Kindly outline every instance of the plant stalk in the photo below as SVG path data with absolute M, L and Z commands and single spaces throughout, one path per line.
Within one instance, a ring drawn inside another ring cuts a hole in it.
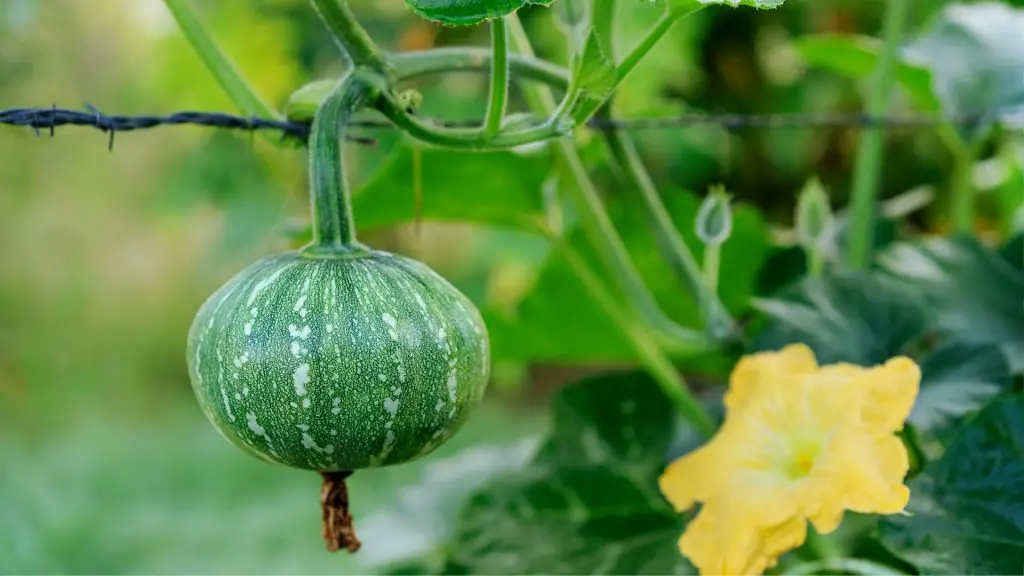
M 589 241 L 598 253 L 631 304 L 641 315 L 658 336 L 662 345 L 691 351 L 708 348 L 709 342 L 699 333 L 680 326 L 665 315 L 644 283 L 604 208 L 601 198 L 582 161 L 573 143 L 565 138 L 555 144 L 554 151 L 569 170 L 577 184 L 566 188 L 573 194 L 572 200 L 578 212 L 583 229 Z M 529 86 L 526 90 L 526 96 L 531 107 L 547 116 L 557 107 L 554 98 L 547 86 Z M 524 29 L 516 16 L 510 16 L 508 20 L 512 40 L 519 50 L 532 58 L 532 48 Z
M 309 0 L 331 32 L 340 48 L 348 57 L 354 66 L 369 68 L 385 76 L 390 68 L 384 53 L 374 42 L 358 21 L 345 0 Z
M 492 50 L 491 79 L 489 95 L 484 126 L 484 138 L 489 141 L 499 133 L 506 112 L 509 88 L 509 49 L 507 36 L 508 26 L 504 18 L 499 18 L 492 21 Z
M 644 325 L 639 324 L 622 309 L 603 285 L 599 277 L 590 269 L 579 255 L 560 238 L 551 237 L 552 242 L 574 271 L 586 290 L 630 341 L 642 364 L 682 416 L 692 423 L 703 436 L 711 437 L 715 431 L 714 421 L 704 407 L 689 391 L 686 381 L 660 349 L 657 343 L 651 339 Z
M 973 181 L 973 169 L 980 151 L 978 143 L 966 143 L 955 151 L 952 187 L 951 191 L 952 205 L 952 228 L 955 233 L 970 233 L 974 230 L 975 200 L 975 191 Z
M 489 71 L 492 65 L 493 55 L 492 50 L 481 48 L 450 47 L 391 54 L 391 62 L 395 69 L 395 77 L 400 80 L 408 80 L 441 73 L 472 71 Z M 569 84 L 569 74 L 567 70 L 545 61 L 516 54 L 510 54 L 508 59 L 511 74 L 548 85 L 555 89 L 566 90 Z
M 696 1 L 679 8 L 670 8 L 641 40 L 616 67 L 616 76 L 612 91 L 616 90 L 637 66 L 680 20 L 700 10 L 704 5 Z M 590 118 L 605 102 L 594 102 L 585 107 L 578 117 Z
M 707 331 L 714 338 L 724 338 L 732 329 L 734 322 L 717 295 L 718 266 L 715 261 L 715 281 L 713 286 L 709 285 L 696 259 L 682 237 L 630 138 L 622 130 L 613 130 L 605 132 L 607 143 L 612 156 L 619 165 L 622 173 L 639 192 L 660 249 L 671 270 L 700 304 L 700 309 L 704 311 Z
M 342 152 L 342 144 L 349 121 L 358 109 L 374 98 L 376 90 L 364 75 L 374 73 L 357 68 L 341 80 L 319 108 L 313 121 L 309 144 L 310 198 L 313 215 L 313 242 L 302 254 L 312 257 L 329 257 L 364 250 L 357 242 L 349 192 L 346 180 Z
M 187 0 L 165 0 L 166 5 L 189 43 L 218 83 L 234 104 L 242 113 L 250 116 L 278 120 L 282 119 L 281 115 L 262 99 L 240 73 L 234 64 L 215 42 L 208 29 L 204 26 Z M 260 136 L 278 147 L 284 145 L 282 140 L 261 131 Z
M 720 275 L 721 247 L 719 244 L 707 244 L 705 248 L 702 272 L 703 272 L 704 286 L 709 295 L 717 295 Z M 702 304 L 701 308 L 703 311 L 704 307 Z
M 863 127 L 855 163 L 852 190 L 852 202 L 851 231 L 846 251 L 847 264 L 854 269 L 865 269 L 871 262 L 873 247 L 874 210 L 880 179 L 884 138 L 884 127 Z M 866 113 L 873 116 L 884 116 L 889 108 L 897 77 L 898 51 L 908 14 L 909 0 L 887 0 L 883 28 L 884 43 L 874 84 L 867 102 Z

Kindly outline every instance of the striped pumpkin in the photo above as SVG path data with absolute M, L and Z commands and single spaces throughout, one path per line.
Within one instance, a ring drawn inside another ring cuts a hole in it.
M 422 263 L 391 253 L 371 251 L 352 257 L 313 259 L 291 252 L 268 257 L 245 268 L 206 301 L 195 318 L 188 339 L 188 364 L 193 388 L 208 418 L 228 440 L 254 456 L 292 467 L 321 471 L 347 471 L 400 463 L 430 453 L 453 435 L 480 401 L 489 377 L 489 343 L 485 326 L 475 306 L 451 284 Z

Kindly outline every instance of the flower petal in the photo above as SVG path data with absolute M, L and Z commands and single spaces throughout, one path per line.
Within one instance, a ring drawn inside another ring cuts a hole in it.
M 712 492 L 722 485 L 730 476 L 732 459 L 727 445 L 728 426 L 719 430 L 718 434 L 704 446 L 683 456 L 671 463 L 659 478 L 659 487 L 661 492 L 677 511 L 681 512 L 692 508 L 696 502 L 704 502 L 710 497 Z
M 891 514 L 899 512 L 905 508 L 909 500 L 910 492 L 903 482 L 909 468 L 909 459 L 906 448 L 897 436 L 887 435 L 861 442 L 866 446 L 861 458 L 864 465 L 855 468 L 846 477 L 846 505 L 849 510 L 864 513 Z
M 719 502 L 715 501 L 704 506 L 698 515 L 688 526 L 679 542 L 681 552 L 705 575 L 738 575 L 759 574 L 776 565 L 778 558 L 786 552 L 800 546 L 806 538 L 806 523 L 803 518 L 793 517 L 768 527 L 759 526 L 756 509 L 738 501 Z
M 863 418 L 865 422 L 880 427 L 880 431 L 893 432 L 901 430 L 912 409 L 918 394 L 921 377 L 921 371 L 917 364 L 905 357 L 898 357 L 890 360 L 883 365 L 875 368 L 865 375 L 857 384 L 866 386 L 866 400 L 863 404 Z
M 724 399 L 726 407 L 730 410 L 739 408 L 748 402 L 754 396 L 758 394 L 763 383 L 796 378 L 815 371 L 818 367 L 817 362 L 811 349 L 803 344 L 791 344 L 776 352 L 764 352 L 747 356 L 739 361 L 731 374 L 729 390 Z

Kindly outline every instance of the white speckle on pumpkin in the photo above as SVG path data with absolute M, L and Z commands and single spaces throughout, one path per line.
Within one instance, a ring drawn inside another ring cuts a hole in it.
M 341 399 L 338 397 L 334 397 L 332 403 L 332 414 L 337 415 L 341 413 L 340 403 Z
M 231 410 L 228 396 L 222 385 L 221 392 L 225 410 L 231 422 L 235 422 L 235 418 Z
M 255 285 L 246 304 L 248 306 L 252 306 L 261 291 L 268 287 L 275 281 L 287 270 L 292 266 L 287 266 L 278 270 L 270 276 L 262 280 Z
M 299 338 L 304 340 L 308 338 L 311 333 L 311 328 L 307 325 L 300 329 L 295 325 L 293 324 L 288 327 L 290 336 L 293 338 Z
M 379 376 L 378 377 L 381 382 L 386 382 L 387 380 L 387 375 L 382 373 L 377 375 Z
M 263 438 L 266 443 L 268 450 L 273 456 L 278 457 L 278 455 L 273 446 L 268 435 L 267 436 L 266 431 L 257 421 L 257 417 L 255 413 L 250 412 L 246 414 L 248 428 L 257 436 Z
M 334 326 L 331 324 L 326 324 L 325 328 L 327 333 L 332 333 L 334 329 Z
M 399 400 L 389 398 L 384 400 L 384 408 L 390 415 L 393 419 L 396 414 L 400 404 Z
M 388 313 L 383 313 L 382 318 L 391 328 L 395 328 L 397 325 L 397 320 L 393 316 Z
M 311 401 L 308 397 L 303 399 L 302 403 L 302 407 L 306 409 L 308 409 L 311 405 Z
M 298 299 L 293 307 L 293 311 L 298 312 L 303 309 L 306 302 L 308 298 L 307 294 L 303 293 Z
M 306 385 L 310 382 L 309 373 L 310 367 L 308 363 L 303 363 L 297 367 L 293 374 L 293 379 L 296 395 L 303 396 L 306 394 Z

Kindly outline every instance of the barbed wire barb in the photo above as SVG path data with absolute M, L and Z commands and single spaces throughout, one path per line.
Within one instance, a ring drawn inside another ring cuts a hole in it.
M 595 118 L 588 123 L 589 127 L 597 129 L 649 130 L 698 126 L 717 126 L 732 133 L 740 130 L 827 127 L 928 127 L 944 125 L 971 127 L 997 121 L 1011 128 L 1024 128 L 1024 105 L 978 112 L 947 115 L 928 113 L 913 113 L 884 116 L 874 116 L 857 113 L 791 113 L 746 115 L 725 113 L 712 114 L 694 113 L 660 117 L 627 119 Z M 38 136 L 40 129 L 48 129 L 52 138 L 57 128 L 67 126 L 82 126 L 94 128 L 109 134 L 108 147 L 112 151 L 116 133 L 135 131 L 170 125 L 192 125 L 212 128 L 253 132 L 263 130 L 279 131 L 284 139 L 290 139 L 301 143 L 308 139 L 310 128 L 308 123 L 240 116 L 217 112 L 182 111 L 166 115 L 142 115 L 136 116 L 106 115 L 90 104 L 84 104 L 85 111 L 58 108 L 55 104 L 49 108 L 15 108 L 0 110 L 0 125 L 30 127 Z M 388 121 L 361 120 L 353 123 L 355 128 L 374 129 L 394 128 Z M 348 135 L 348 141 L 375 146 L 376 139 L 361 135 Z M 432 121 L 437 126 L 459 127 L 476 126 L 480 122 L 456 122 Z

